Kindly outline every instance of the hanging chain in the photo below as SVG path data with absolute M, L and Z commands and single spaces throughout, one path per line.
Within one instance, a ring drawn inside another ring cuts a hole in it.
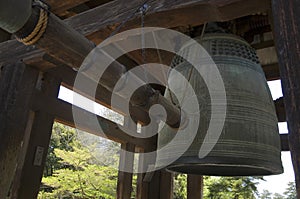
M 144 29 L 145 25 L 145 16 L 147 11 L 149 7 L 148 4 L 145 3 L 140 9 L 141 19 L 141 43 L 142 47 L 141 45 L 142 60 L 145 65 L 146 62 L 146 58 L 145 41 Z
M 194 71 L 194 67 L 192 66 L 191 70 L 189 72 L 188 77 L 188 81 L 186 87 L 184 91 L 183 97 L 180 103 L 181 104 L 182 104 L 184 99 L 185 99 L 188 88 L 188 84 L 190 81 L 193 71 Z M 204 36 L 207 24 L 206 22 L 203 26 L 200 37 L 200 41 L 201 43 Z M 172 94 L 168 86 L 168 89 L 171 101 L 174 105 L 176 105 L 173 98 Z
M 201 43 L 204 36 L 207 24 L 206 22 L 203 26 L 200 38 Z
M 135 10 L 132 14 L 128 15 L 128 17 L 124 19 L 118 27 L 112 32 L 108 38 L 109 38 L 113 36 L 118 33 L 123 26 L 131 19 L 136 15 L 141 12 L 141 8 L 142 10 L 144 6 L 147 5 L 146 10 L 149 8 L 148 4 L 146 3 L 150 0 L 146 0 L 142 3 L 143 4 L 136 9 L 138 10 Z

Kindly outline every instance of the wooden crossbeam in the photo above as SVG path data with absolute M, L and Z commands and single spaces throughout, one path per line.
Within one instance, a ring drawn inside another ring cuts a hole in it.
M 105 106 L 111 109 L 111 97 L 112 93 L 101 85 L 98 86 L 96 93 L 92 93 L 88 88 L 91 86 L 88 86 L 96 84 L 91 80 L 87 78 L 83 80 L 85 81 L 79 86 L 83 86 L 79 88 L 73 87 L 76 76 L 76 72 L 73 70 L 65 66 L 59 66 L 61 67 L 53 68 L 49 72 L 56 76 L 61 78 L 63 82 L 63 86 L 64 86 L 80 94 Z M 150 121 L 150 117 L 148 115 L 148 113 L 136 107 L 131 106 L 130 108 L 131 112 L 131 116 L 134 121 L 138 121 L 147 125 Z M 283 98 L 280 98 L 274 101 L 277 115 L 278 122 L 285 122 L 286 120 Z M 116 100 L 121 103 L 117 105 L 121 107 L 125 105 L 126 101 L 120 97 Z M 117 106 L 114 110 L 119 112 L 122 114 L 126 114 L 120 111 Z
M 265 11 L 270 8 L 270 0 L 254 0 L 250 1 L 242 0 L 194 0 L 177 1 L 171 0 L 165 0 L 164 2 L 152 0 L 146 3 L 150 6 L 145 19 L 146 26 L 158 26 L 167 28 L 190 25 L 200 25 L 206 22 L 213 21 L 225 21 L 259 12 Z M 110 26 L 121 22 L 141 6 L 141 1 L 137 0 L 133 0 L 129 2 L 125 2 L 121 0 L 116 0 L 103 5 L 76 16 L 67 19 L 66 22 L 73 27 L 81 27 L 78 29 L 74 28 L 82 33 L 82 34 L 87 35 L 97 32 Z M 140 26 L 140 20 L 138 16 L 137 19 L 132 20 L 127 23 L 125 29 L 132 28 Z M 114 10 L 108 14 L 107 10 Z
M 95 82 L 94 82 L 88 78 L 81 78 L 82 82 L 81 84 L 77 85 L 77 88 L 74 88 L 74 84 L 77 73 L 75 71 L 68 67 L 61 66 L 61 67 L 54 68 L 49 71 L 51 73 L 56 76 L 61 78 L 63 82 L 62 85 L 80 94 L 89 99 L 94 100 L 98 103 L 103 105 L 109 108 L 111 108 L 111 100 L 112 92 L 100 85 L 99 84 L 95 93 L 89 89 L 95 85 Z M 130 106 L 131 114 L 131 116 L 134 121 L 138 121 L 144 124 L 148 124 L 150 122 L 150 118 L 146 112 L 142 110 L 135 106 Z M 124 115 L 127 113 L 120 111 L 123 110 L 119 107 L 124 107 L 126 102 L 127 101 L 123 99 L 117 96 L 116 95 L 117 99 L 115 99 L 119 102 L 118 107 L 114 107 L 114 110 Z
M 179 2 L 174 0 L 168 0 L 163 2 L 152 0 L 147 3 L 151 6 L 147 13 L 146 26 L 156 26 L 170 28 L 182 25 L 199 25 L 209 21 L 224 21 L 255 13 L 269 9 L 269 0 L 255 0 L 251 1 L 241 0 L 230 0 L 226 1 L 220 0 L 211 0 L 207 1 L 191 0 L 183 1 Z M 93 39 L 96 43 L 105 39 L 109 33 L 113 30 L 116 24 L 120 23 L 125 19 L 141 5 L 139 0 L 128 1 L 116 0 L 72 17 L 65 20 L 65 23 L 72 27 L 80 33 Z M 26 47 L 15 40 L 13 40 L 0 44 L 0 63 L 9 62 L 15 60 L 20 60 L 29 57 L 33 58 L 42 52 L 33 46 Z M 140 21 L 138 19 L 127 22 L 125 29 L 136 27 L 140 27 Z M 61 33 L 56 33 L 56 36 L 61 36 Z M 109 27 L 112 27 L 111 31 Z
M 143 139 L 128 135 L 119 128 L 118 125 L 111 121 L 106 119 L 99 116 L 95 116 L 94 114 L 87 111 L 81 108 L 77 107 L 72 107 L 72 105 L 68 103 L 58 99 L 51 99 L 41 93 L 36 91 L 34 95 L 34 99 L 31 107 L 35 110 L 38 109 L 48 113 L 55 116 L 56 120 L 59 122 L 72 127 L 77 128 L 90 133 L 94 134 L 98 136 L 104 137 L 117 142 L 124 143 L 131 143 L 139 147 L 144 148 L 155 146 L 156 142 L 156 138 L 154 137 Z M 80 117 L 79 121 L 76 125 L 73 117 L 73 111 L 79 113 Z M 103 131 L 101 132 L 99 127 L 92 122 L 94 117 L 97 117 L 98 123 L 102 128 Z
M 263 69 L 267 80 L 269 81 L 276 80 L 280 79 L 280 76 L 278 63 L 274 63 L 276 64 L 272 64 L 264 65 L 262 67 Z
M 285 134 L 280 134 L 281 146 L 281 151 L 289 151 L 290 150 L 289 147 L 288 134 L 287 133 Z
M 264 41 L 259 43 L 253 44 L 252 47 L 257 50 L 260 49 L 266 48 L 274 46 L 274 41 L 272 40 L 267 40 L 269 41 Z
M 77 6 L 81 4 L 90 1 L 88 0 L 62 0 L 64 1 L 58 0 L 47 0 L 47 2 L 51 7 L 51 11 L 56 14 L 58 15 L 62 15 L 63 14 L 69 9 Z

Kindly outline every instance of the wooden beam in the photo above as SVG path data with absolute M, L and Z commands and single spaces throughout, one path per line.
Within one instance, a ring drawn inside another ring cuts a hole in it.
M 283 94 L 289 133 L 289 148 L 290 148 L 295 175 L 297 196 L 300 199 L 300 83 L 299 79 L 300 75 L 300 35 L 300 12 L 299 14 L 300 1 L 296 0 L 284 1 L 286 0 L 272 0 L 272 8 L 274 23 L 274 38 L 277 49 Z
M 281 97 L 279 98 L 274 101 L 275 105 L 276 112 L 278 120 L 278 122 L 286 122 L 286 114 L 285 110 L 284 101 L 283 97 Z
M 270 47 L 274 46 L 274 41 L 272 40 L 267 40 L 269 41 L 265 41 L 258 43 L 254 43 L 256 44 L 251 45 L 255 50 L 256 48 L 256 50 Z
M 255 0 L 251 1 L 239 0 L 230 0 L 226 1 L 220 0 L 211 0 L 207 1 L 201 0 L 188 0 L 179 2 L 172 0 L 167 0 L 163 2 L 152 0 L 146 3 L 150 6 L 145 19 L 146 26 L 150 26 L 170 28 L 174 27 L 190 25 L 194 26 L 213 21 L 225 21 L 248 15 L 259 12 L 265 11 L 270 8 L 270 0 Z M 108 26 L 115 28 L 114 24 L 120 23 L 141 6 L 141 1 L 135 0 L 126 3 L 121 0 L 117 0 L 83 13 L 84 17 L 82 19 L 79 15 L 66 20 L 73 27 L 77 26 L 82 28 L 78 29 L 83 35 L 97 34 L 96 32 L 100 31 Z M 135 28 L 140 26 L 140 20 L 138 16 L 137 18 L 127 22 L 124 28 L 125 29 Z M 115 10 L 109 14 L 107 13 L 107 9 Z M 102 12 L 102 16 L 98 14 Z
M 83 87 L 74 88 L 73 86 L 76 76 L 76 72 L 68 67 L 64 66 L 59 66 L 61 67 L 54 68 L 49 71 L 52 74 L 62 79 L 64 86 L 80 94 L 105 106 L 110 108 L 111 102 L 111 97 L 112 93 L 101 85 L 98 86 L 96 93 L 92 93 L 88 88 L 92 87 L 94 84 L 94 82 L 86 77 L 83 82 L 80 86 Z M 135 106 L 130 107 L 131 112 L 131 116 L 134 121 L 139 121 L 145 124 L 149 124 L 150 120 L 148 113 L 142 110 Z M 286 120 L 284 106 L 283 102 L 283 98 L 280 98 L 274 101 L 277 115 L 278 119 L 278 122 L 285 122 Z M 116 101 L 120 102 L 119 106 L 125 106 L 126 100 L 120 98 Z M 115 107 L 115 111 L 119 112 L 124 115 L 124 112 L 120 112 L 119 107 Z
M 117 192 L 117 199 L 131 199 L 132 185 L 133 168 L 134 164 L 134 153 L 128 154 L 124 152 L 135 152 L 135 146 L 129 143 L 123 143 L 120 148 L 124 150 L 120 152 L 119 169 L 118 175 Z M 124 172 L 124 170 L 128 171 L 132 171 L 130 172 Z
M 17 63 L 15 64 L 2 66 L 0 73 L 0 180 L 0 198 L 6 198 L 9 194 L 9 190 L 12 184 L 15 171 L 16 171 L 17 162 L 21 151 L 21 147 L 23 143 L 24 134 L 29 128 L 32 122 L 30 118 L 29 107 L 31 99 L 36 83 L 38 76 L 38 72 L 30 67 L 26 67 L 23 63 Z
M 94 134 L 98 136 L 104 137 L 117 142 L 124 143 L 131 143 L 142 148 L 153 147 L 156 143 L 156 138 L 154 137 L 149 138 L 145 139 L 138 138 L 129 135 L 119 129 L 118 125 L 104 118 L 95 115 L 81 108 L 77 107 L 72 107 L 72 105 L 68 103 L 58 99 L 51 99 L 39 92 L 35 92 L 34 96 L 34 100 L 32 106 L 33 110 L 41 110 L 55 116 L 56 120 L 59 122 L 72 127 L 77 128 L 90 133 Z M 75 124 L 73 116 L 73 111 L 80 113 L 80 118 L 78 118 L 79 121 Z M 97 125 L 92 122 L 94 117 L 97 117 L 98 123 Z M 100 125 L 103 131 L 99 131 L 101 130 L 98 125 Z
M 199 175 L 187 175 L 187 199 L 202 199 L 203 197 L 203 177 Z
M 174 0 L 167 0 L 162 3 L 159 1 L 152 0 L 147 3 L 151 6 L 147 13 L 146 26 L 155 26 L 168 28 L 175 27 L 182 25 L 200 25 L 209 21 L 224 21 L 255 13 L 269 9 L 269 0 L 256 0 L 252 1 L 240 0 L 230 0 L 226 1 L 220 0 L 211 0 L 207 1 L 191 0 L 179 2 Z M 65 20 L 67 24 L 80 33 L 91 38 L 97 43 L 105 39 L 113 30 L 116 24 L 120 23 L 136 10 L 141 4 L 139 0 L 134 0 L 129 2 L 125 2 L 122 0 L 116 0 L 85 12 Z M 23 59 L 29 56 L 33 57 L 42 52 L 33 46 L 26 47 L 15 40 L 14 40 L 0 44 L 0 50 L 1 54 L 0 59 L 0 63 L 8 62 L 15 60 Z M 139 18 L 128 23 L 125 28 L 139 27 L 140 23 Z M 53 36 L 57 37 L 57 35 L 64 36 L 61 32 L 56 31 Z M 231 12 L 234 8 L 235 12 Z M 114 9 L 114 13 L 110 11 Z M 69 38 L 65 38 L 69 42 Z M 114 27 L 111 29 L 107 27 Z M 58 45 L 57 43 L 51 45 Z M 104 32 L 106 34 L 100 34 Z
M 55 16 L 50 13 L 48 17 L 48 26 L 42 38 L 37 41 L 35 45 L 44 50 L 50 55 L 70 67 L 79 69 L 84 59 L 95 46 L 88 40 L 73 29 L 68 26 Z M 179 107 L 177 107 L 166 99 L 158 92 L 153 89 L 150 85 L 145 85 L 138 90 L 133 96 L 122 96 L 126 98 L 130 97 L 130 101 L 133 106 L 137 106 L 147 112 L 151 106 L 155 104 L 159 104 L 163 106 L 167 113 L 166 123 L 172 127 L 176 128 L 179 127 L 181 119 Z M 122 77 L 127 77 L 126 67 L 115 60 L 106 70 L 103 76 L 99 79 L 97 76 L 99 69 L 94 64 L 90 64 L 88 69 L 85 70 L 80 73 L 95 81 L 94 88 L 98 83 L 112 92 L 114 89 L 115 83 Z M 18 37 L 26 35 L 33 26 L 37 22 L 39 14 L 39 9 L 34 9 L 30 18 L 23 28 L 16 33 Z M 129 81 L 135 85 L 144 81 L 133 75 L 132 74 Z M 126 95 L 121 89 L 118 93 L 122 93 Z
M 89 1 L 90 0 L 66 0 L 62 1 L 58 0 L 47 0 L 47 3 L 51 6 L 51 10 L 54 14 L 59 15 L 64 15 L 67 10 L 72 8 Z
M 75 68 L 79 68 L 85 58 L 89 53 L 95 46 L 94 44 L 87 39 L 82 35 L 66 24 L 52 13 L 49 13 L 47 27 L 43 35 L 34 45 L 41 49 L 45 50 L 45 52 L 63 63 L 71 67 Z M 14 34 L 18 37 L 22 38 L 28 35 L 36 25 L 39 18 L 40 8 L 36 7 L 32 9 L 32 13 L 26 24 L 17 32 Z
M 286 133 L 287 134 L 280 134 L 281 146 L 281 151 L 290 151 L 289 147 L 289 143 L 288 136 L 290 136 Z
M 46 160 L 49 145 L 51 136 L 53 121 L 54 123 L 54 116 L 39 110 L 36 110 L 34 114 L 32 125 L 29 132 L 25 135 L 24 142 L 22 149 L 22 153 L 19 161 L 18 166 L 14 180 L 13 188 L 11 192 L 13 194 L 11 198 L 36 198 L 38 194 Z M 47 74 L 43 74 L 40 79 L 38 83 L 41 92 L 45 94 L 49 98 L 53 97 L 57 97 L 59 89 L 60 84 L 60 80 L 52 77 Z
M 53 69 L 51 69 L 51 73 L 58 77 L 62 78 L 63 84 L 66 87 L 80 94 L 105 106 L 110 108 L 111 102 L 111 97 L 112 93 L 105 88 L 103 86 L 99 85 L 95 94 L 91 92 L 88 88 L 95 83 L 86 77 L 80 88 L 74 88 L 73 86 L 76 76 L 76 72 L 68 67 L 61 66 Z M 134 121 L 139 121 L 145 124 L 149 124 L 150 120 L 148 113 L 142 110 L 137 107 L 131 106 L 131 115 Z M 286 120 L 284 106 L 283 102 L 283 98 L 280 98 L 274 101 L 277 115 L 278 119 L 278 122 L 285 122 Z M 124 106 L 126 102 L 124 99 L 120 98 L 116 101 L 120 102 L 119 106 Z M 115 110 L 115 111 L 119 112 L 118 106 Z M 119 113 L 124 114 L 124 111 Z
M 280 79 L 280 76 L 278 63 L 273 64 L 263 65 L 262 64 L 262 69 L 263 69 L 267 80 L 269 81 L 276 80 Z
M 77 84 L 77 88 L 74 87 L 74 84 L 77 73 L 69 67 L 62 66 L 55 68 L 51 69 L 50 73 L 56 76 L 61 78 L 63 82 L 62 85 L 80 94 L 105 106 L 111 108 L 111 100 L 112 92 L 110 91 L 106 88 L 100 85 L 99 84 L 95 93 L 89 89 L 86 88 L 90 88 L 94 86 L 95 82 L 91 80 L 88 78 L 82 78 L 82 83 L 78 85 Z M 146 124 L 150 123 L 150 118 L 146 112 L 142 110 L 135 106 L 130 106 L 130 110 L 131 116 L 134 121 L 140 121 L 141 123 Z M 124 107 L 126 102 L 127 101 L 121 98 L 118 98 L 117 101 L 120 102 L 118 105 L 122 107 Z M 125 113 L 121 111 L 121 107 L 114 107 L 115 109 L 114 110 L 124 115 Z

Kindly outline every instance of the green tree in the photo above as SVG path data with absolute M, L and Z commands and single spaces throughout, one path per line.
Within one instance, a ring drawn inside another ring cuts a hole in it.
M 76 133 L 75 129 L 66 126 L 59 123 L 54 123 L 50 142 L 48 150 L 47 158 L 46 160 L 44 172 L 44 176 L 51 176 L 53 173 L 53 171 L 59 169 L 63 167 L 63 165 L 59 163 L 59 158 L 55 155 L 54 150 L 55 149 L 60 149 L 68 151 L 73 149 L 70 145 L 76 138 Z
M 111 166 L 115 168 L 118 168 L 119 160 L 120 144 L 101 137 L 83 132 L 79 131 L 78 135 L 78 139 L 82 145 L 89 149 L 90 153 L 92 153 L 93 157 L 94 157 L 98 164 L 105 166 Z
M 187 181 L 187 175 L 185 174 L 175 174 L 174 179 L 174 199 L 183 199 L 187 198 L 187 185 L 186 187 Z
M 272 193 L 267 190 L 263 190 L 263 191 L 260 195 L 260 199 L 272 199 Z
M 273 199 L 284 199 L 286 198 L 282 195 L 278 193 L 275 193 L 273 197 Z
M 56 198 L 65 199 L 108 199 L 115 198 L 117 178 L 118 171 L 113 168 L 111 164 L 118 164 L 120 145 L 102 138 L 85 133 L 65 126 L 61 124 L 55 123 L 53 129 L 51 140 L 49 148 L 44 178 L 42 180 L 42 190 L 39 194 L 39 199 L 52 199 Z M 95 157 L 97 153 L 99 157 Z
M 287 199 L 297 199 L 296 187 L 295 182 L 290 182 L 289 181 L 288 186 L 285 192 L 284 193 L 284 194 L 286 198 Z
M 256 195 L 258 195 L 257 187 L 258 181 L 262 178 L 254 177 L 206 177 L 204 183 L 204 198 L 217 199 L 243 199 L 245 198 L 250 199 L 254 199 Z
M 261 177 L 216 177 L 204 176 L 204 188 L 203 193 L 204 199 L 254 199 L 258 194 L 257 187 L 258 181 L 262 179 Z M 187 179 L 186 175 L 182 174 L 176 174 L 174 181 L 174 199 L 183 199 L 187 198 L 187 191 L 186 187 L 187 183 Z
M 117 177 L 117 170 L 112 169 L 112 167 L 101 166 L 99 165 L 93 164 L 94 160 L 91 154 L 88 149 L 75 142 L 71 144 L 73 149 L 72 151 L 68 151 L 59 149 L 54 149 L 54 154 L 62 160 L 58 161 L 66 167 L 55 171 L 54 172 L 53 176 L 43 178 L 42 182 L 46 185 L 53 188 L 51 193 L 45 193 L 40 194 L 40 198 L 46 195 L 48 199 L 49 198 L 70 198 L 79 199 L 83 198 L 88 199 L 111 199 L 115 198 L 116 183 Z

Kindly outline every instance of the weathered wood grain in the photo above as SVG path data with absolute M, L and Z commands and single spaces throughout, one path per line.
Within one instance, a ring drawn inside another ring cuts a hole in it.
M 169 28 L 184 25 L 200 25 L 208 21 L 223 21 L 232 19 L 258 12 L 263 11 L 269 8 L 269 0 L 256 0 L 252 1 L 242 0 L 229 0 L 225 1 L 221 0 L 208 0 L 203 1 L 192 0 L 179 2 L 174 0 L 157 1 L 152 0 L 147 3 L 151 6 L 147 14 L 145 24 L 147 26 L 155 26 Z M 141 4 L 139 0 L 128 1 L 118 0 L 113 1 L 67 19 L 64 22 L 82 34 L 88 37 L 97 43 L 98 43 L 106 38 L 115 28 L 116 24 L 120 23 L 136 10 Z M 26 47 L 14 40 L 0 44 L 0 63 L 23 59 L 30 55 L 36 54 L 40 51 L 33 47 Z M 140 19 L 138 18 L 127 23 L 124 29 L 127 29 L 140 26 Z M 52 36 L 63 36 L 62 32 L 57 32 Z M 105 34 L 101 34 L 104 30 Z
M 81 4 L 90 1 L 88 0 L 56 0 L 47 0 L 47 3 L 51 6 L 51 10 L 54 14 L 59 15 L 63 15 L 68 9 L 72 8 Z
M 299 67 L 300 59 L 300 14 L 299 10 L 300 6 L 300 1 L 296 0 L 284 1 L 286 0 L 272 0 L 272 8 L 274 23 L 274 38 L 277 49 L 283 94 L 289 133 L 289 146 L 291 153 L 294 170 L 295 174 L 297 197 L 300 198 L 300 83 L 299 79 L 300 75 L 300 65 Z
M 120 148 L 124 150 L 120 152 L 119 167 L 118 177 L 117 188 L 117 199 L 131 199 L 132 185 L 133 170 L 134 162 L 134 154 L 132 153 L 124 153 L 127 152 L 134 152 L 135 150 L 135 146 L 129 143 L 123 143 Z M 131 172 L 124 172 L 125 169 L 127 171 L 131 170 Z
M 202 199 L 203 197 L 203 177 L 199 175 L 187 175 L 187 199 Z
M 29 114 L 29 106 L 31 102 L 33 90 L 34 90 L 38 76 L 38 71 L 26 66 L 22 63 L 17 63 L 15 64 L 2 66 L 0 73 L 0 141 L 1 139 L 0 150 L 0 198 L 7 198 L 17 166 L 18 159 L 20 154 L 24 136 L 26 131 L 31 122 Z
M 54 120 L 54 116 L 47 113 L 39 110 L 34 110 L 34 116 L 32 119 L 32 124 L 31 129 L 25 135 L 22 147 L 22 150 L 15 177 L 12 192 L 11 190 L 13 196 L 10 198 L 37 198 L 44 169 L 45 164 L 52 131 L 52 127 Z M 59 92 L 60 80 L 56 78 L 52 77 L 47 74 L 44 74 L 39 83 L 41 92 L 50 98 L 56 98 Z M 38 148 L 39 150 L 39 156 L 36 156 Z

